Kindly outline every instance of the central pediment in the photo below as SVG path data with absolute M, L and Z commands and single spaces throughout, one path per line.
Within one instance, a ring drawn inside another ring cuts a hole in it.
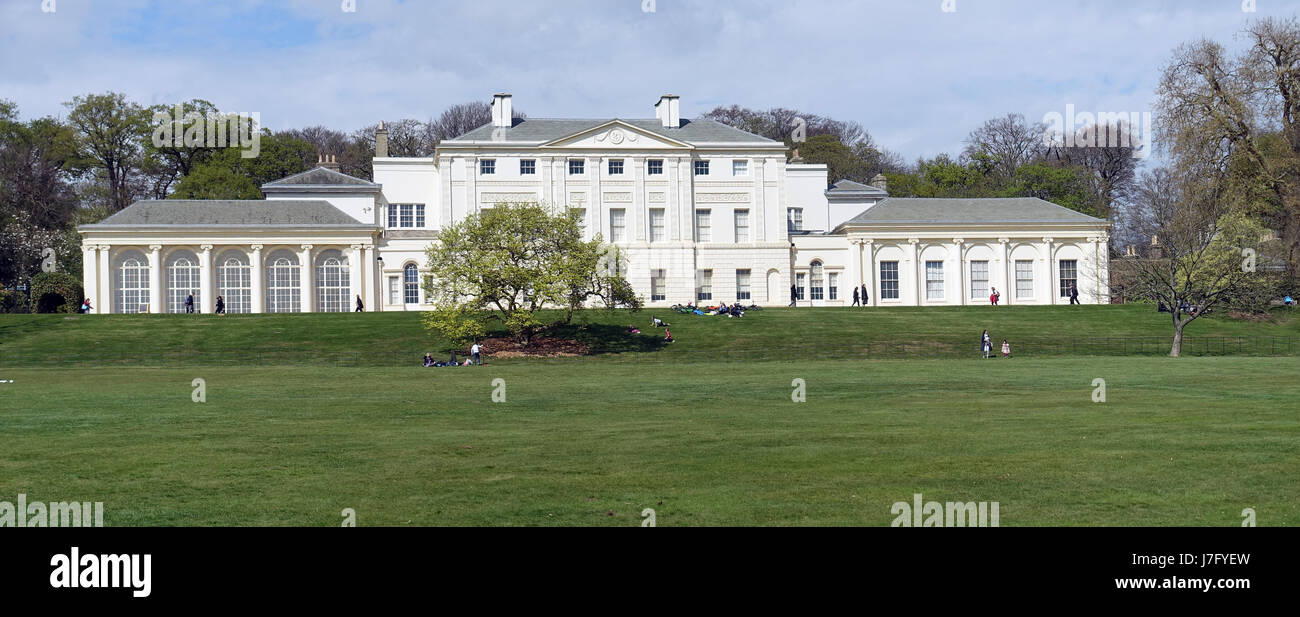
M 688 150 L 694 147 L 690 144 L 656 134 L 619 120 L 612 121 L 542 144 L 540 148 L 557 149 L 658 150 Z

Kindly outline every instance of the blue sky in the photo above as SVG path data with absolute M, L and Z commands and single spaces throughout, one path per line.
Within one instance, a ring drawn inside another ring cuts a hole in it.
M 649 0 L 354 0 L 355 12 L 344 11 L 345 0 L 53 0 L 53 13 L 41 10 L 52 0 L 0 0 L 0 97 L 17 102 L 24 117 L 63 113 L 62 102 L 87 92 L 119 91 L 146 105 L 204 97 L 228 112 L 260 112 L 263 123 L 276 130 L 318 124 L 348 131 L 381 119 L 435 116 L 452 103 L 487 99 L 497 90 L 514 93 L 516 107 L 535 117 L 653 117 L 653 103 L 665 91 L 681 95 L 683 115 L 690 117 L 724 103 L 760 108 L 784 106 L 862 123 L 880 144 L 908 158 L 959 151 L 968 132 L 986 119 L 1015 111 L 1037 120 L 1070 104 L 1088 111 L 1150 112 L 1160 69 L 1178 44 L 1205 36 L 1239 49 L 1238 32 L 1254 17 L 1300 13 L 1300 1 L 1255 0 L 1255 13 L 1244 12 L 1242 0 L 948 0 L 948 13 L 942 0 L 654 0 L 653 13 L 642 10 Z

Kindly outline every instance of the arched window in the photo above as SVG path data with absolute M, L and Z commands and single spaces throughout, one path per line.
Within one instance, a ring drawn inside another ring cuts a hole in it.
M 266 269 L 266 311 L 270 313 L 282 313 L 301 312 L 301 283 L 299 266 L 297 257 L 291 251 L 277 251 L 268 257 Z
M 351 294 L 349 266 L 347 258 L 337 250 L 329 250 L 321 253 L 317 260 L 315 284 L 317 295 L 317 312 L 347 312 L 350 307 Z
M 195 311 L 201 311 L 202 304 L 200 296 L 200 267 L 196 256 L 192 253 L 183 250 L 174 252 L 167 256 L 166 269 L 166 313 L 186 313 L 184 302 L 189 294 L 193 294 Z
M 823 263 L 820 261 L 813 261 L 810 266 L 810 300 L 820 300 L 824 299 L 824 278 Z
M 118 265 L 116 269 L 115 313 L 130 313 L 147 312 L 150 296 L 149 290 L 150 274 L 148 262 L 144 255 L 137 251 L 128 251 L 121 254 L 118 258 Z
M 407 304 L 419 304 L 419 273 L 416 264 L 407 264 L 404 268 L 404 302 Z
M 251 267 L 246 256 L 236 251 L 231 251 L 221 255 L 217 262 L 217 292 L 224 300 L 226 313 L 251 313 Z

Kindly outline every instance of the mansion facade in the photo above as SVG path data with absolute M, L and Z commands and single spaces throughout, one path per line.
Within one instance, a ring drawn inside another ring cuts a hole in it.
M 351 311 L 359 299 L 367 310 L 397 311 L 430 309 L 423 286 L 427 249 L 439 229 L 496 204 L 515 202 L 562 204 L 580 211 L 587 238 L 598 234 L 623 251 L 628 280 L 650 307 L 691 302 L 778 305 L 848 306 L 856 289 L 867 289 L 867 306 L 929 306 L 985 303 L 995 287 L 1006 304 L 1063 304 L 1072 285 L 1083 303 L 1108 303 L 1109 223 L 1038 199 L 890 199 L 882 176 L 867 185 L 846 181 L 829 184 L 826 166 L 786 160 L 786 145 L 709 120 L 680 119 L 678 96 L 661 96 L 652 119 L 515 119 L 510 94 L 495 95 L 491 123 L 439 144 L 433 158 L 389 157 L 382 123 L 376 137 L 373 182 L 347 176 L 325 157 L 317 168 L 263 185 L 263 200 L 154 200 L 137 202 L 101 222 L 78 227 L 83 238 L 85 291 L 98 313 L 185 312 L 184 299 L 192 294 L 200 312 L 211 312 L 218 295 L 230 313 Z

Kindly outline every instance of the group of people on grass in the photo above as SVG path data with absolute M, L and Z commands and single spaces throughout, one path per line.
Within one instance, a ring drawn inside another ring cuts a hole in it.
M 993 343 L 988 331 L 984 330 L 981 336 L 980 347 L 982 357 L 986 359 L 990 357 L 993 352 Z M 1009 342 L 1003 338 L 1001 345 L 1002 358 L 1011 358 L 1011 348 Z
M 423 358 L 422 363 L 424 367 L 478 366 L 482 365 L 481 358 L 481 353 L 484 349 L 476 342 L 470 347 L 470 357 L 466 358 L 463 363 L 458 361 L 457 354 L 454 350 L 450 352 L 450 359 L 447 361 L 435 361 L 430 353 L 426 353 Z

